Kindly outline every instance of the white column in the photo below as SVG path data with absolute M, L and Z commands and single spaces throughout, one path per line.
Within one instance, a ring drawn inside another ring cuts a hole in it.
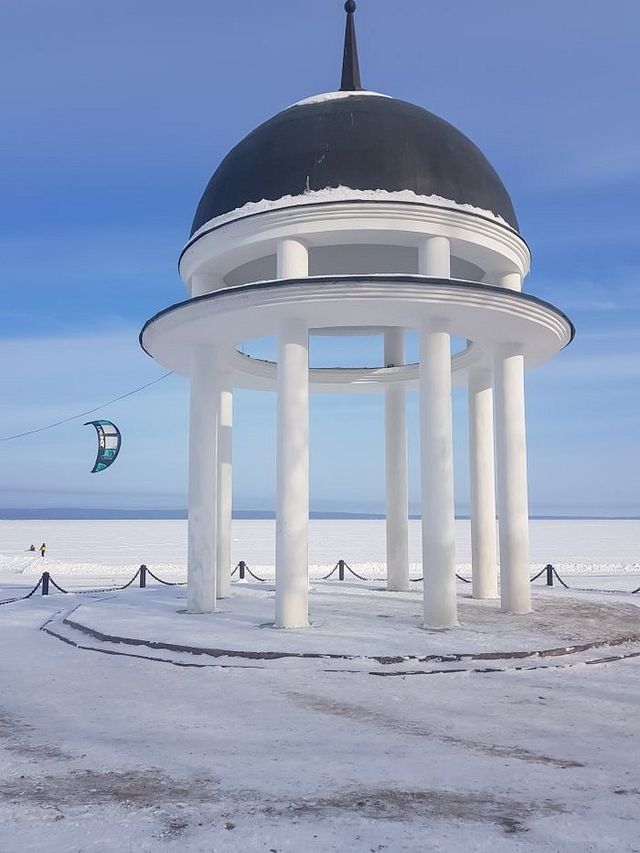
M 503 610 L 516 613 L 528 613 L 531 608 L 531 593 L 529 579 L 529 545 L 526 444 L 524 384 L 524 357 L 515 346 L 504 346 L 495 352 L 494 367 L 497 475 L 500 560 L 501 602 Z
M 292 320 L 281 330 L 279 341 L 277 375 L 277 458 L 276 473 L 277 505 L 276 536 L 276 627 L 285 628 L 307 627 L 308 623 L 308 513 L 309 509 L 308 388 L 308 329 L 304 322 Z
M 418 247 L 419 252 L 418 261 L 418 270 L 420 274 L 428 276 L 444 278 L 450 278 L 450 243 L 448 239 L 444 237 L 431 237 L 423 240 Z
M 279 241 L 277 248 L 277 278 L 299 278 L 308 276 L 308 249 L 303 243 L 297 240 L 288 238 Z
M 276 471 L 277 508 L 276 529 L 276 628 L 308 627 L 308 526 L 309 504 L 309 454 L 308 325 L 301 319 L 291 319 L 280 330 L 278 349 L 277 384 L 277 448 Z M 308 276 L 308 251 L 304 244 L 292 239 L 286 239 L 279 242 L 277 249 L 277 278 L 295 278 Z
M 229 377 L 225 376 L 219 392 L 218 458 L 217 531 L 217 598 L 228 598 L 231 593 L 231 554 L 232 532 L 232 437 L 233 415 L 233 391 L 229 384 Z
M 188 503 L 188 565 L 187 608 L 190 613 L 208 613 L 216 609 L 216 458 L 218 403 L 216 353 L 213 348 L 201 346 L 194 349 L 192 360 L 190 399 L 189 476 Z
M 446 628 L 457 624 L 455 569 L 455 518 L 454 514 L 450 336 L 446 323 L 427 323 L 421 331 L 420 353 L 421 474 L 422 490 L 422 545 L 424 588 L 424 626 L 430 628 Z M 450 278 L 450 242 L 445 237 L 431 237 L 423 240 L 419 246 L 418 270 L 421 275 L 444 278 Z
M 190 293 L 192 298 L 210 293 L 223 287 L 224 281 L 220 275 L 212 273 L 194 273 L 190 281 Z
M 472 369 L 469 374 L 468 391 L 469 445 L 470 469 L 470 504 L 472 559 L 472 593 L 474 598 L 488 599 L 497 597 L 497 561 L 494 444 L 492 375 L 490 370 Z
M 421 474 L 422 490 L 422 543 L 424 590 L 424 626 L 428 628 L 448 628 L 457 624 L 456 584 L 455 573 L 455 535 L 451 387 L 450 335 L 434 323 L 422 329 L 420 345 Z
M 404 385 L 395 385 L 385 389 L 385 464 L 387 588 L 393 591 L 409 590 L 408 521 L 407 443 L 406 434 L 406 398 Z M 384 333 L 384 362 L 386 367 L 405 365 L 404 331 L 402 328 L 387 328 Z
M 510 272 L 502 273 L 497 276 L 497 284 L 505 288 L 517 291 L 522 291 L 522 277 L 520 273 L 516 271 L 517 272 Z

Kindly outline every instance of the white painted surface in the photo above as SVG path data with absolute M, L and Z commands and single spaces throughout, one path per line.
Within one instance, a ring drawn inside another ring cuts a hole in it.
M 204 295 L 219 289 L 224 286 L 224 282 L 221 276 L 209 273 L 196 273 L 191 277 L 189 290 L 192 298 Z
M 278 242 L 277 251 L 277 275 L 278 279 L 308 277 L 309 267 L 308 252 L 307 248 L 301 241 L 292 239 L 284 239 Z
M 499 286 L 519 292 L 522 290 L 522 277 L 520 273 L 516 271 L 508 272 L 499 275 L 496 282 Z
M 505 289 L 487 291 L 482 285 L 427 280 L 385 275 L 342 280 L 338 278 L 309 280 L 304 282 L 275 282 L 264 287 L 228 289 L 195 302 L 187 301 L 158 316 L 145 327 L 142 337 L 145 348 L 159 363 L 187 376 L 191 365 L 188 356 L 191 346 L 213 340 L 230 352 L 245 339 L 275 334 L 288 317 L 304 318 L 311 328 L 394 326 L 414 329 L 420 320 L 443 317 L 450 319 L 450 334 L 473 341 L 473 347 L 455 360 L 460 369 L 454 374 L 457 382 L 466 382 L 465 370 L 471 367 L 492 367 L 492 353 L 496 345 L 504 343 L 507 336 L 518 337 L 529 366 L 540 364 L 554 357 L 571 339 L 572 330 L 568 320 L 555 309 L 525 295 Z M 234 357 L 232 363 L 234 387 L 273 388 L 272 368 L 267 364 Z M 380 371 L 350 376 L 353 387 L 374 382 Z M 335 385 L 337 390 L 349 392 L 348 382 Z M 331 375 L 326 373 L 325 386 L 331 383 Z M 411 368 L 403 368 L 408 373 L 411 378 Z
M 308 387 L 308 331 L 305 323 L 293 321 L 282 330 L 279 340 L 278 361 L 276 485 L 277 495 L 276 551 L 276 625 L 285 629 L 308 626 L 308 519 L 309 497 L 309 447 L 308 436 L 309 414 Z
M 474 598 L 490 599 L 497 597 L 497 555 L 494 445 L 493 398 L 492 376 L 490 371 L 470 371 L 468 392 L 471 540 L 472 546 L 472 589 Z
M 452 372 L 456 382 L 465 383 L 470 371 L 493 369 L 493 353 L 507 341 L 518 340 L 530 366 L 548 360 L 570 341 L 572 328 L 560 311 L 518 292 L 530 262 L 529 249 L 517 233 L 492 213 L 440 198 L 336 187 L 272 201 L 255 202 L 205 224 L 189 242 L 180 261 L 181 274 L 195 293 L 218 286 L 224 275 L 234 282 L 208 298 L 177 306 L 155 318 L 143 331 L 144 347 L 162 364 L 188 375 L 191 370 L 190 351 L 214 340 L 225 356 L 219 368 L 229 373 L 229 387 L 278 390 L 276 569 L 276 625 L 294 628 L 308 624 L 308 401 L 310 377 L 313 391 L 386 392 L 387 567 L 390 588 L 406 588 L 409 567 L 406 510 L 406 449 L 404 395 L 419 373 L 422 453 L 423 561 L 425 575 L 424 622 L 430 628 L 456 625 L 451 398 Z M 421 365 L 357 371 L 308 371 L 308 330 L 338 330 L 346 328 L 396 327 L 421 330 Z M 279 336 L 278 365 L 240 356 L 236 350 L 244 340 L 268 335 Z M 507 498 L 505 545 L 502 549 L 502 563 L 523 565 L 523 548 L 517 544 L 518 515 Z M 417 266 L 418 274 L 381 274 L 366 248 L 373 245 L 394 251 L 403 262 L 386 258 L 384 263 Z M 504 608 L 523 608 L 521 570 L 510 569 L 501 593 Z M 486 501 L 474 517 L 474 548 L 486 555 L 490 551 Z M 327 256 L 351 272 L 309 279 L 309 260 Z M 510 496 L 514 489 L 513 426 L 502 413 L 508 461 L 502 464 Z M 486 499 L 487 441 L 475 436 L 476 479 Z M 485 570 L 476 571 L 475 593 L 482 597 L 496 590 L 485 558 Z M 468 270 L 475 283 L 450 282 L 453 245 L 458 270 Z M 468 349 L 451 359 L 451 334 L 471 341 Z M 226 579 L 229 548 L 223 532 L 217 541 Z M 499 289 L 483 286 L 488 270 L 498 270 Z M 273 270 L 275 257 L 275 280 L 255 282 L 252 277 Z M 228 510 L 222 497 L 218 512 L 225 515 L 228 532 Z M 363 257 L 374 269 L 359 269 Z M 227 494 L 220 472 L 219 492 Z
M 507 612 L 526 613 L 531 610 L 531 594 L 529 580 L 529 545 L 525 410 L 524 389 L 524 357 L 511 347 L 506 347 L 496 352 L 494 369 L 496 448 L 500 562 L 502 608 Z
M 422 240 L 419 245 L 418 258 L 418 267 L 420 274 L 430 276 L 436 278 L 450 278 L 451 260 L 451 253 L 450 242 L 446 237 L 436 236 Z
M 220 405 L 218 431 L 218 483 L 217 506 L 218 511 L 217 524 L 217 559 L 216 563 L 217 581 L 217 598 L 229 598 L 231 591 L 231 583 L 232 509 L 232 487 L 233 403 L 233 392 L 226 383 L 220 387 L 219 397 Z M 223 376 L 223 382 L 229 377 Z
M 297 238 L 311 248 L 365 245 L 384 245 L 417 248 L 426 238 L 440 236 L 455 242 L 455 257 L 473 264 L 485 272 L 515 270 L 527 275 L 530 264 L 530 252 L 524 240 L 511 228 L 473 208 L 463 208 L 440 197 L 420 197 L 410 193 L 389 193 L 382 191 L 362 191 L 337 188 L 282 199 L 276 202 L 261 202 L 207 223 L 190 239 L 180 259 L 180 274 L 186 283 L 194 273 L 211 272 L 224 277 L 245 265 L 276 254 L 278 241 Z
M 420 346 L 420 392 L 422 517 L 424 592 L 424 625 L 428 628 L 448 628 L 457 624 L 455 565 L 455 537 L 454 514 L 450 344 L 450 334 L 425 328 L 421 333 Z
M 199 347 L 193 350 L 190 397 L 189 474 L 188 505 L 189 509 L 188 526 L 188 587 L 187 606 L 190 613 L 208 613 L 216 608 L 216 457 L 218 406 L 216 351 L 212 348 Z
M 407 590 L 409 586 L 408 531 L 408 490 L 406 416 L 406 393 L 403 386 L 386 388 L 385 395 L 385 496 L 386 520 L 387 588 L 393 591 Z M 405 364 L 404 329 L 390 328 L 384 332 L 384 358 L 385 366 L 399 366 Z

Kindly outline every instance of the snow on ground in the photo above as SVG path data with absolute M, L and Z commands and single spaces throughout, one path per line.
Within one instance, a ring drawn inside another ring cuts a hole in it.
M 37 548 L 44 540 L 48 547 L 46 563 L 51 574 L 63 576 L 123 577 L 132 575 L 141 562 L 166 575 L 183 575 L 186 567 L 186 520 L 73 521 L 4 521 L 0 522 L 0 577 L 11 574 L 38 575 L 43 567 L 41 557 L 25 552 L 32 542 Z M 640 520 L 532 520 L 531 525 L 532 571 L 552 562 L 560 572 L 598 575 L 640 573 Z M 310 524 L 310 561 L 314 577 L 327 573 L 341 557 L 359 573 L 371 578 L 383 576 L 385 556 L 385 525 L 381 520 L 312 520 Z M 233 561 L 243 560 L 258 573 L 273 577 L 275 522 L 268 520 L 235 520 L 233 524 Z M 456 525 L 456 552 L 459 571 L 468 572 L 470 567 L 470 533 L 468 520 L 457 520 Z M 410 523 L 410 558 L 414 577 L 421 575 L 420 522 L 413 519 Z
M 640 772 L 637 759 L 640 657 L 613 661 L 613 650 L 601 649 L 595 666 L 578 654 L 570 667 L 560 658 L 524 662 L 543 667 L 379 678 L 356 666 L 339 667 L 327 662 L 215 659 L 166 653 L 88 638 L 74 646 L 40 630 L 46 622 L 64 637 L 64 616 L 142 635 L 166 637 L 168 623 L 178 624 L 181 637 L 206 642 L 220 636 L 219 616 L 232 621 L 234 604 L 222 602 L 223 613 L 197 617 L 184 612 L 184 589 L 154 588 L 101 595 L 36 597 L 0 607 L 0 851 L 11 853 L 124 853 L 136 851 L 311 853 L 430 851 L 482 853 L 640 853 Z M 492 633 L 496 648 L 545 641 L 545 645 L 637 632 L 640 596 L 537 589 L 535 617 L 505 617 L 493 603 L 470 603 L 466 586 L 459 583 L 461 629 L 434 634 L 419 630 L 419 590 L 398 596 L 373 589 L 369 583 L 314 583 L 312 614 L 332 650 L 369 651 L 458 647 L 487 649 Z M 78 587 L 123 574 L 143 562 L 183 572 L 184 522 L 0 522 L 0 597 L 33 581 L 41 563 L 26 576 L 23 549 L 46 540 L 51 550 L 44 563 L 64 571 Z M 638 522 L 533 522 L 534 560 L 573 567 L 572 582 L 600 588 L 631 589 L 637 579 Z M 339 555 L 359 566 L 382 563 L 384 526 L 379 522 L 313 522 L 311 560 L 330 566 Z M 271 585 L 238 584 L 235 593 L 264 649 L 274 642 L 303 646 L 314 640 L 256 625 L 273 606 Z M 272 522 L 238 522 L 233 535 L 243 540 L 241 557 L 256 564 L 272 564 Z M 412 558 L 417 560 L 418 525 L 412 524 Z M 458 523 L 462 549 L 466 547 L 466 526 Z
M 261 851 L 326 853 L 348 851 L 439 851 L 563 853 L 638 851 L 640 784 L 637 756 L 637 710 L 640 705 L 640 659 L 561 669 L 378 678 L 363 672 L 331 672 L 317 664 L 312 670 L 245 661 L 246 666 L 180 666 L 142 658 L 142 650 L 123 646 L 117 654 L 79 649 L 37 630 L 59 610 L 78 603 L 59 596 L 3 606 L 0 620 L 0 850 L 81 853 L 88 851 Z M 146 592 L 133 590 L 116 594 L 131 603 Z M 204 619 L 183 614 L 175 617 L 192 621 L 195 633 Z
M 536 651 L 586 643 L 619 642 L 633 636 L 640 641 L 640 610 L 629 596 L 603 601 L 577 600 L 560 589 L 546 591 L 544 587 L 534 590 L 534 612 L 526 615 L 502 614 L 498 601 L 479 601 L 471 599 L 467 590 L 459 590 L 458 615 L 460 625 L 447 631 L 425 631 L 422 627 L 422 589 L 405 593 L 390 593 L 365 583 L 328 581 L 314 584 L 310 591 L 310 619 L 313 629 L 276 630 L 271 627 L 274 620 L 274 588 L 270 585 L 234 583 L 232 597 L 220 602 L 215 616 L 199 618 L 187 615 L 185 587 L 151 587 L 87 601 L 78 596 L 70 619 L 105 635 L 145 639 L 153 642 L 227 650 L 287 654 L 306 654 L 360 657 L 458 655 Z

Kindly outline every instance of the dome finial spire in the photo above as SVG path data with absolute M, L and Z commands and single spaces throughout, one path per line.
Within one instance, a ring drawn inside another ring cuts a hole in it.
M 356 9 L 356 3 L 352 0 L 347 0 L 344 7 L 347 15 L 341 85 L 340 91 L 357 91 L 362 90 L 358 57 L 355 27 L 353 15 Z

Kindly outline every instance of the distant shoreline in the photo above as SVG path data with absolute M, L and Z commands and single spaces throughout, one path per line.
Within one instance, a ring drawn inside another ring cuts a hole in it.
M 56 520 L 186 520 L 187 516 L 186 510 L 118 510 L 74 508 L 10 509 L 0 509 L 0 520 L 22 521 L 33 520 L 51 521 Z M 381 513 L 333 512 L 311 511 L 310 518 L 314 520 L 383 520 L 385 516 Z M 640 520 L 640 515 L 538 515 L 532 514 L 531 520 Z M 233 512 L 233 518 L 239 520 L 275 520 L 274 511 L 254 510 L 239 510 Z M 455 517 L 462 520 L 470 518 L 465 514 L 460 514 Z M 410 514 L 409 518 L 414 520 L 419 519 L 420 515 Z

